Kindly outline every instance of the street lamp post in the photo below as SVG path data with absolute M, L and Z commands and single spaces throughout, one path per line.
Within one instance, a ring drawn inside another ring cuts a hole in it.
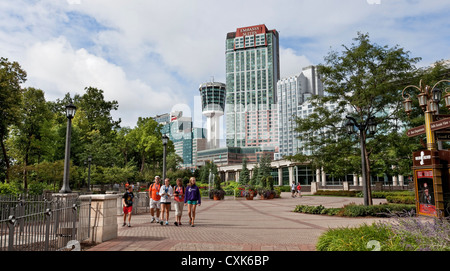
M 348 134 L 352 134 L 355 132 L 354 129 L 355 125 L 359 129 L 359 133 L 361 153 L 361 159 L 363 186 L 364 204 L 365 206 L 372 205 L 372 201 L 369 177 L 366 173 L 366 163 L 365 156 L 366 158 L 365 149 L 366 141 L 365 143 L 367 129 L 371 134 L 375 133 L 376 129 L 376 124 L 373 118 L 368 118 L 365 122 L 359 123 L 353 118 L 349 116 L 345 116 L 348 120 L 346 124 L 347 132 Z
M 90 191 L 90 179 L 91 167 L 92 157 L 90 154 L 88 157 L 88 191 Z
M 163 181 L 163 183 L 166 178 L 166 150 L 169 138 L 168 139 L 167 135 L 163 135 L 162 138 L 163 148 L 164 146 L 163 151 Z
M 60 191 L 58 192 L 63 193 L 70 193 L 72 192 L 69 186 L 70 161 L 70 151 L 71 129 L 71 121 L 75 114 L 76 110 L 76 106 L 71 103 L 72 104 L 70 104 L 66 106 L 67 128 L 66 134 L 65 155 L 64 172 L 63 181 L 63 185 Z
M 402 96 L 404 99 L 404 107 L 405 111 L 409 116 L 412 110 L 412 104 L 411 95 L 407 93 L 408 97 L 405 97 L 405 91 L 409 88 L 414 88 L 419 90 L 421 92 L 417 96 L 420 106 L 424 112 L 425 118 L 425 127 L 427 143 L 427 150 L 436 150 L 436 144 L 435 133 L 431 131 L 431 124 L 433 121 L 433 115 L 438 114 L 439 110 L 439 103 L 441 99 L 442 95 L 442 91 L 436 87 L 437 85 L 444 82 L 450 83 L 450 80 L 442 80 L 438 82 L 432 87 L 427 85 L 423 87 L 422 82 L 420 79 L 419 86 L 410 85 L 405 87 L 402 91 Z M 446 93 L 444 97 L 445 102 L 447 108 L 450 108 L 450 93 Z M 446 88 L 445 91 L 446 92 L 450 88 Z

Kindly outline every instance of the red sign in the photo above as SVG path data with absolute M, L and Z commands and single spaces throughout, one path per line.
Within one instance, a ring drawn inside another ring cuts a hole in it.
M 265 25 L 263 23 L 262 25 L 250 26 L 251 27 L 238 28 L 236 32 L 236 37 L 246 36 L 249 35 L 253 35 L 262 34 L 267 32 L 267 29 Z

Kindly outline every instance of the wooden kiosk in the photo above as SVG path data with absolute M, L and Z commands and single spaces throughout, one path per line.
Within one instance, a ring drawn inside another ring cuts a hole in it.
M 448 210 L 446 210 L 446 201 L 448 201 L 449 194 L 445 191 L 450 191 L 449 171 L 450 151 L 448 150 L 421 150 L 413 153 L 413 164 L 414 180 L 416 199 L 416 206 L 417 214 L 426 216 L 441 217 L 448 216 Z

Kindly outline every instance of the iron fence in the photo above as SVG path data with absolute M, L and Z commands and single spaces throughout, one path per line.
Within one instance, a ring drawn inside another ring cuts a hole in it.
M 90 199 L 81 202 L 76 194 L 69 197 L 55 197 L 47 195 L 39 196 L 0 196 L 0 251 L 53 251 L 77 248 L 82 241 L 87 240 L 90 236 L 90 219 L 91 203 Z

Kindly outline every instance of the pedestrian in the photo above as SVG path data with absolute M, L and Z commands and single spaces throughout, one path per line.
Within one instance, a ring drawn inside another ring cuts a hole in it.
M 185 188 L 182 183 L 182 179 L 177 177 L 176 181 L 176 185 L 173 190 L 174 190 L 174 199 L 175 211 L 176 221 L 173 223 L 177 226 L 181 226 L 182 225 L 181 220 L 183 209 L 185 194 Z
M 300 183 L 298 183 L 297 188 L 297 192 L 300 197 L 302 197 L 301 192 L 301 187 Z
M 184 200 L 185 206 L 188 206 L 189 223 L 193 228 L 194 226 L 195 214 L 197 205 L 200 206 L 201 204 L 201 197 L 199 188 L 196 185 L 196 181 L 195 177 L 191 177 L 189 181 L 189 183 L 186 189 L 185 199 Z
M 165 217 L 165 225 L 168 225 L 170 206 L 171 202 L 171 198 L 173 195 L 173 189 L 170 185 L 170 181 L 167 177 L 163 186 L 161 186 L 160 191 L 159 193 L 161 197 L 160 201 L 161 207 L 161 215 L 160 224 L 163 225 L 164 215 Z
M 292 195 L 290 195 L 294 198 L 295 197 L 296 189 L 296 188 L 294 181 L 291 185 L 291 189 Z
M 121 226 L 126 226 L 126 220 L 128 214 L 128 227 L 131 227 L 131 223 L 132 208 L 134 200 L 134 197 L 133 190 L 132 186 L 128 186 L 127 189 L 122 198 L 123 211 L 124 215 L 123 220 L 123 225 Z
M 153 222 L 159 223 L 160 211 L 160 201 L 161 197 L 159 193 L 160 191 L 161 186 L 160 182 L 160 178 L 159 176 L 155 176 L 155 182 L 153 183 L 149 186 L 150 209 L 151 217 L 152 215 L 151 223 L 155 223 Z M 156 220 L 155 217 L 155 211 L 156 213 Z

